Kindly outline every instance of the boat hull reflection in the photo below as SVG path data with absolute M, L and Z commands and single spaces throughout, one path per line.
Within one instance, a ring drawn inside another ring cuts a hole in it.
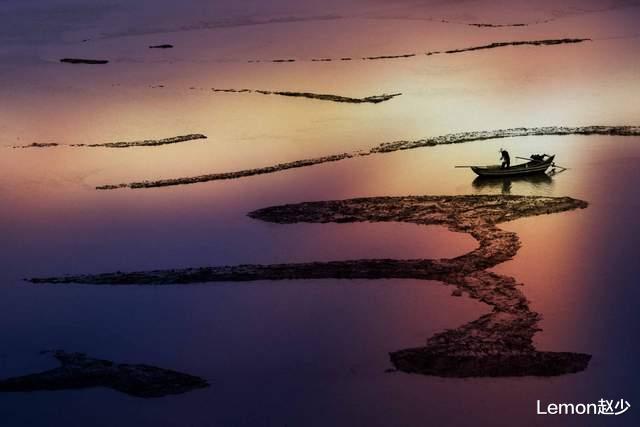
M 513 184 L 522 184 L 538 191 L 548 189 L 553 185 L 553 180 L 548 174 L 542 173 L 532 175 L 508 177 L 484 177 L 480 176 L 474 179 L 472 183 L 473 188 L 481 192 L 494 192 L 498 190 L 503 194 L 510 194 L 512 190 Z

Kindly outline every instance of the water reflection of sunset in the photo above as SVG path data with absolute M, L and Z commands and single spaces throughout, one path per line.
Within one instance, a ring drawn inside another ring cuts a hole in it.
M 424 1 L 332 0 L 318 4 L 280 0 L 267 2 L 139 1 L 79 4 L 69 0 L 17 2 L 3 1 L 0 58 L 0 147 L 0 218 L 3 296 L 0 317 L 3 356 L 0 377 L 40 370 L 32 355 L 45 348 L 67 348 L 118 360 L 145 361 L 209 377 L 212 388 L 144 405 L 101 391 L 2 395 L 2 402 L 25 411 L 0 412 L 1 425 L 49 425 L 53 418 L 68 425 L 95 423 L 93 408 L 108 404 L 103 425 L 165 425 L 174 420 L 194 425 L 363 425 L 415 425 L 417 420 L 431 419 L 437 424 L 466 425 L 490 418 L 493 425 L 533 425 L 534 398 L 549 400 L 633 397 L 636 393 L 638 345 L 632 339 L 638 295 L 635 238 L 638 231 L 637 162 L 640 157 L 638 137 L 580 136 L 522 137 L 398 151 L 240 179 L 158 189 L 95 191 L 97 185 L 227 172 L 370 148 L 385 142 L 416 139 L 458 132 L 518 127 L 638 124 L 640 87 L 637 25 L 640 8 L 634 1 Z M 453 257 L 475 249 L 472 237 L 438 228 L 392 223 L 272 225 L 245 216 L 254 209 L 289 203 L 374 196 L 438 194 L 502 194 L 505 186 L 474 185 L 474 174 L 453 164 L 497 164 L 499 147 L 517 156 L 552 152 L 568 171 L 541 182 L 512 181 L 509 194 L 576 197 L 591 203 L 586 210 L 518 220 L 503 227 L 519 234 L 523 245 L 515 258 L 493 269 L 524 284 L 521 290 L 544 319 L 534 342 L 543 350 L 584 352 L 595 355 L 591 368 L 579 374 L 546 379 L 519 378 L 454 380 L 386 373 L 389 351 L 422 344 L 428 336 L 477 318 L 490 308 L 474 299 L 451 297 L 451 289 L 436 282 L 408 280 L 323 280 L 153 288 L 25 286 L 22 277 L 202 266 L 376 258 Z M 301 98 L 211 92 L 211 88 L 282 90 L 361 97 L 402 92 L 401 96 L 379 104 L 345 104 Z M 119 149 L 70 147 L 12 149 L 13 145 L 98 143 L 163 138 L 191 133 L 204 133 L 209 139 L 155 147 Z M 429 56 L 422 53 L 502 42 L 587 37 L 589 42 L 551 46 L 522 46 Z M 107 65 L 85 66 L 58 63 L 64 57 L 109 59 Z M 81 394 L 86 404 L 70 413 L 59 408 Z M 416 53 L 416 57 L 369 61 L 359 57 Z M 474 27 L 469 23 L 530 23 L 521 27 Z M 312 62 L 311 58 L 356 58 L 350 61 Z M 292 57 L 293 63 L 247 62 Z M 158 43 L 172 43 L 174 49 L 148 49 Z

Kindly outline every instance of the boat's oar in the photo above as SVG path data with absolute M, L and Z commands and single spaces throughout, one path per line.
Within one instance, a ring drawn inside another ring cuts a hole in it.
M 568 170 L 570 168 L 568 168 L 555 164 L 555 162 L 550 165 L 553 167 L 555 167 L 560 168 L 564 170 Z M 516 156 L 517 159 L 533 161 L 541 161 L 536 159 L 520 157 Z
M 477 167 L 475 166 L 459 165 L 457 165 L 453 167 L 456 168 L 468 168 Z

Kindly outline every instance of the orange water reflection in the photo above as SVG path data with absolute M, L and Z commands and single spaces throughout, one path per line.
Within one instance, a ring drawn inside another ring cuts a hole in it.
M 11 22 L 3 27 L 0 118 L 1 146 L 35 142 L 90 143 L 159 138 L 201 131 L 208 140 L 147 149 L 58 148 L 15 150 L 3 147 L 0 159 L 0 254 L 3 260 L 0 335 L 8 351 L 34 353 L 45 348 L 67 347 L 117 359 L 155 363 L 209 376 L 216 386 L 204 393 L 142 407 L 138 403 L 113 397 L 105 424 L 165 422 L 178 416 L 197 425 L 222 424 L 363 425 L 409 425 L 428 420 L 466 425 L 491 416 L 495 425 L 532 425 L 535 398 L 560 401 L 637 396 L 637 347 L 632 341 L 638 295 L 636 278 L 637 190 L 638 138 L 574 137 L 519 138 L 397 152 L 239 180 L 151 190 L 96 192 L 95 185 L 229 171 L 371 147 L 383 142 L 472 130 L 545 125 L 637 124 L 640 89 L 638 38 L 618 38 L 636 31 L 638 10 L 631 8 L 584 14 L 579 9 L 605 8 L 600 2 L 358 2 L 334 1 L 317 5 L 279 1 L 251 5 L 166 3 L 150 12 L 141 2 L 58 34 L 48 17 L 37 27 L 49 40 L 37 42 L 7 37 Z M 524 283 L 523 291 L 545 318 L 536 340 L 540 349 L 591 352 L 594 364 L 583 374 L 552 379 L 450 380 L 386 374 L 388 351 L 418 345 L 435 331 L 475 319 L 487 308 L 478 302 L 450 297 L 450 290 L 437 284 L 411 281 L 322 281 L 148 289 L 26 287 L 19 279 L 27 276 L 244 263 L 323 260 L 359 257 L 450 257 L 472 249 L 475 243 L 467 237 L 419 226 L 388 224 L 274 226 L 249 219 L 244 214 L 260 207 L 304 201 L 387 195 L 500 193 L 503 187 L 474 187 L 471 171 L 451 168 L 457 163 L 495 164 L 500 146 L 518 156 L 547 151 L 571 169 L 546 183 L 513 182 L 510 194 L 571 196 L 592 202 L 587 210 L 523 220 L 504 226 L 520 234 L 523 246 L 515 259 L 495 269 Z M 248 65 L 246 59 L 360 56 L 457 48 L 499 41 L 591 36 L 593 43 L 550 47 L 520 47 L 400 60 Z M 275 15 L 341 15 L 337 19 L 110 37 L 103 34 L 133 29 L 172 28 L 266 8 Z M 190 90 L 191 86 L 314 91 L 357 97 L 402 91 L 402 96 L 378 105 L 351 105 L 311 100 Z M 63 393 L 54 400 L 47 395 L 3 397 L 13 407 L 30 407 L 8 421 L 46 425 L 47 420 L 73 416 L 92 424 L 94 412 L 61 414 L 58 402 L 79 396 Z M 559 20 L 523 28 L 484 29 L 423 20 L 439 16 L 458 21 L 529 22 L 551 17 Z M 57 63 L 63 55 L 111 58 L 108 66 L 76 67 Z M 171 41 L 177 48 L 167 51 L 148 50 L 147 45 Z M 97 407 L 103 393 L 81 395 Z

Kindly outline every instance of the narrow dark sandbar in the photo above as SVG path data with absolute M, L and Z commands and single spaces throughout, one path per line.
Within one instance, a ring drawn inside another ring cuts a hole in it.
M 374 56 L 364 57 L 361 59 L 366 60 L 375 60 L 390 59 L 394 59 L 409 58 L 417 56 L 417 54 L 415 53 L 408 53 L 406 54 L 386 55 Z
M 266 280 L 407 278 L 438 281 L 455 287 L 457 292 L 491 306 L 491 312 L 455 329 L 443 331 L 428 339 L 425 346 L 390 353 L 391 364 L 401 371 L 448 377 L 509 376 L 550 376 L 578 372 L 586 369 L 591 356 L 587 354 L 560 352 L 542 352 L 535 349 L 532 338 L 539 329 L 540 314 L 532 311 L 516 280 L 486 270 L 514 257 L 521 245 L 517 234 L 497 228 L 498 224 L 520 218 L 586 208 L 587 202 L 566 197 L 493 196 L 438 196 L 384 197 L 303 203 L 265 208 L 249 213 L 250 217 L 279 224 L 308 223 L 397 222 L 445 226 L 451 231 L 468 233 L 478 241 L 478 248 L 464 255 L 450 259 L 414 259 L 410 260 L 378 259 L 262 265 L 243 265 L 150 271 L 129 273 L 114 273 L 29 279 L 31 283 L 115 285 L 174 285 L 209 282 L 238 282 Z
M 189 134 L 187 135 L 182 135 L 163 139 L 153 140 L 132 141 L 128 142 L 117 142 L 94 144 L 75 144 L 71 146 L 79 147 L 97 147 L 118 148 L 141 147 L 158 146 L 178 143 L 208 138 L 202 134 Z
M 308 92 L 288 91 L 284 91 L 257 89 L 253 89 L 243 88 L 239 89 L 233 88 L 198 88 L 191 86 L 189 90 L 211 90 L 212 92 L 223 93 L 248 94 L 273 95 L 289 97 L 294 97 L 341 103 L 362 104 L 367 103 L 376 104 L 381 103 L 402 95 L 402 93 L 398 93 L 375 95 L 360 98 L 337 95 Z M 155 85 L 150 88 L 164 88 L 164 85 Z
M 466 22 L 454 21 L 443 19 L 436 22 L 451 24 L 456 24 L 469 26 L 481 28 L 499 28 L 520 27 L 524 27 L 549 23 L 555 21 L 555 18 L 526 23 L 493 23 L 471 22 Z
M 33 142 L 33 143 L 26 145 L 11 146 L 13 147 L 11 148 L 45 148 L 56 147 L 60 145 L 61 144 L 55 143 L 43 143 Z
M 555 136 L 578 135 L 598 135 L 621 136 L 640 136 L 640 126 L 605 126 L 594 125 L 590 126 L 574 127 L 559 126 L 537 127 L 530 128 L 526 127 L 481 131 L 464 132 L 448 134 L 429 138 L 410 141 L 402 140 L 381 144 L 371 149 L 369 153 L 378 153 L 440 145 L 464 143 L 468 142 L 486 140 L 530 136 Z
M 495 42 L 490 44 L 456 49 L 431 51 L 423 53 L 413 52 L 397 54 L 377 55 L 362 57 L 359 59 L 366 60 L 376 60 L 403 59 L 415 57 L 423 54 L 429 56 L 443 54 L 452 54 L 505 47 L 512 46 L 550 46 L 566 44 L 575 44 L 593 40 L 589 38 L 564 38 L 562 39 L 547 39 L 535 40 Z M 246 62 L 253 63 L 267 62 L 278 63 L 290 63 L 298 61 L 291 57 L 287 59 L 276 59 L 250 60 Z M 354 59 L 349 57 L 343 58 L 311 58 L 311 62 L 347 61 Z M 464 24 L 469 25 L 487 27 L 498 27 L 501 25 L 487 24 Z M 503 26 L 524 26 L 527 24 L 511 24 Z
M 100 387 L 110 388 L 135 397 L 150 398 L 182 393 L 209 386 L 206 380 L 198 377 L 166 369 L 140 364 L 117 364 L 111 361 L 91 358 L 81 353 L 70 353 L 62 351 L 56 351 L 52 354 L 61 363 L 60 367 L 39 373 L 0 380 L 0 392 L 23 392 L 46 391 L 80 389 Z
M 403 94 L 399 93 L 377 95 L 359 98 L 348 97 L 330 94 L 321 94 L 306 92 L 282 91 L 276 91 L 256 90 L 253 92 L 265 95 L 276 95 L 290 97 L 298 97 L 342 103 L 352 103 L 356 104 L 367 103 L 371 103 L 375 104 L 387 101 Z
M 202 134 L 190 134 L 161 139 L 155 139 L 136 141 L 127 141 L 103 143 L 91 144 L 69 144 L 47 143 L 35 143 L 19 146 L 14 146 L 11 148 L 48 148 L 61 146 L 78 147 L 90 147 L 95 148 L 97 147 L 112 148 L 149 147 L 179 143 L 208 138 Z
M 504 24 L 479 23 L 468 23 L 465 25 L 472 26 L 482 28 L 495 28 L 516 27 L 523 27 L 528 26 L 533 24 L 524 23 Z
M 191 184 L 202 182 L 219 180 L 234 179 L 256 175 L 272 173 L 289 169 L 299 168 L 323 163 L 332 162 L 354 157 L 354 155 L 347 153 L 342 153 L 318 158 L 298 160 L 299 161 L 287 162 L 265 167 L 224 173 L 217 173 L 192 177 L 169 179 L 153 181 L 147 181 L 136 183 L 109 185 L 102 185 L 95 188 L 99 190 L 107 190 L 121 188 L 144 188 L 170 186 L 176 185 Z
M 93 65 L 102 64 L 106 64 L 110 61 L 106 60 L 87 59 L 75 58 L 64 58 L 59 61 L 63 63 L 78 64 L 88 64 Z
M 528 41 L 520 41 L 498 42 L 485 45 L 476 46 L 458 49 L 447 50 L 443 52 L 435 51 L 437 52 L 427 52 L 426 55 L 439 54 L 453 54 L 473 51 L 491 49 L 512 46 L 551 46 L 565 44 L 575 44 L 592 40 L 588 38 L 567 38 L 563 39 L 552 39 Z

